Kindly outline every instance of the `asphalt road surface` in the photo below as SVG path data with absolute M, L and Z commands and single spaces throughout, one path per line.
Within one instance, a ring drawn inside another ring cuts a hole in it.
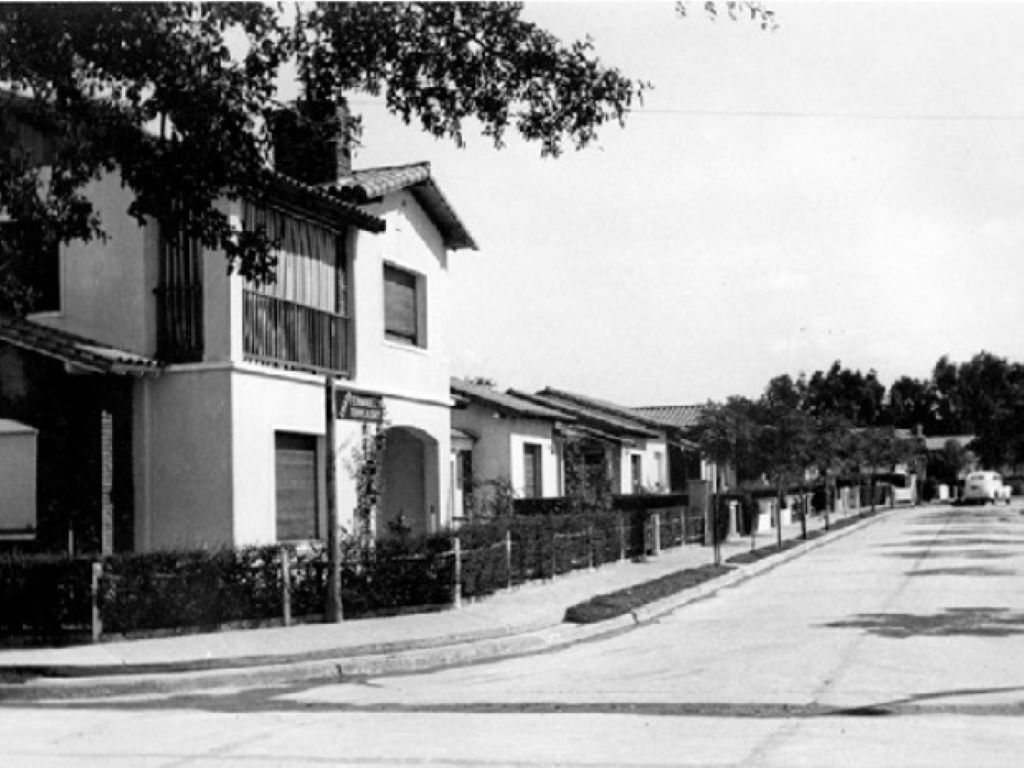
M 348 680 L 338 684 L 274 689 L 219 690 L 197 694 L 0 705 L 0 766 L 485 766 L 831 766 L 1024 766 L 1024 512 L 1017 501 L 1011 506 L 964 508 L 933 507 L 899 510 L 846 537 L 640 629 L 557 652 L 418 675 Z

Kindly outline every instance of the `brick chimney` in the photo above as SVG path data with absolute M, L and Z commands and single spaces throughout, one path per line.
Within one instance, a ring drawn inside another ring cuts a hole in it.
M 274 117 L 271 125 L 274 147 L 274 164 L 277 171 L 311 185 L 334 184 L 339 178 L 351 174 L 351 150 L 347 139 L 348 111 L 346 106 L 334 104 L 328 101 L 303 99 L 295 103 L 294 108 L 280 111 Z

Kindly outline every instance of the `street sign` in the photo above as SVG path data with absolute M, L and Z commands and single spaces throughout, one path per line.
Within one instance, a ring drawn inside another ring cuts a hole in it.
M 337 418 L 373 422 L 382 422 L 384 415 L 383 397 L 379 395 L 347 392 L 337 401 Z

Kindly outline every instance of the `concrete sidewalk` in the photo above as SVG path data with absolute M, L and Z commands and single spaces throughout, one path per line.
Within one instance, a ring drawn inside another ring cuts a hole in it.
M 529 583 L 465 605 L 457 610 L 277 628 L 241 630 L 65 647 L 0 650 L 0 700 L 176 690 L 246 683 L 269 684 L 415 671 L 541 651 L 622 631 L 768 569 L 878 519 L 878 515 L 751 564 L 739 566 L 720 577 L 616 619 L 590 625 L 564 624 L 565 609 L 593 596 L 622 589 L 678 571 L 712 563 L 712 548 L 693 544 L 671 549 L 641 562 L 624 561 L 561 576 L 552 581 Z M 731 539 L 722 545 L 722 560 L 750 549 L 749 537 Z M 775 543 L 774 530 L 758 534 L 758 547 Z M 785 526 L 784 539 L 800 538 L 800 525 Z M 808 523 L 809 532 L 823 528 L 823 519 L 815 516 Z

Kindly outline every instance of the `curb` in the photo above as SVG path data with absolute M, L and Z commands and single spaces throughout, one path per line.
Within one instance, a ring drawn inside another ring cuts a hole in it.
M 617 635 L 658 620 L 691 603 L 708 598 L 788 562 L 805 553 L 849 535 L 888 516 L 889 509 L 879 509 L 875 515 L 752 563 L 736 566 L 720 576 L 608 620 L 582 625 L 563 623 L 541 628 L 504 627 L 505 633 L 496 636 L 492 631 L 457 634 L 431 640 L 388 643 L 276 657 L 271 661 L 261 656 L 209 662 L 186 662 L 178 664 L 95 667 L 84 672 L 70 668 L 23 669 L 19 672 L 37 676 L 18 683 L 0 683 L 0 703 L 14 701 L 62 700 L 159 693 L 181 693 L 231 685 L 284 685 L 302 683 L 337 683 L 369 677 L 410 674 L 537 654 Z M 67 676 L 74 670 L 79 676 Z

